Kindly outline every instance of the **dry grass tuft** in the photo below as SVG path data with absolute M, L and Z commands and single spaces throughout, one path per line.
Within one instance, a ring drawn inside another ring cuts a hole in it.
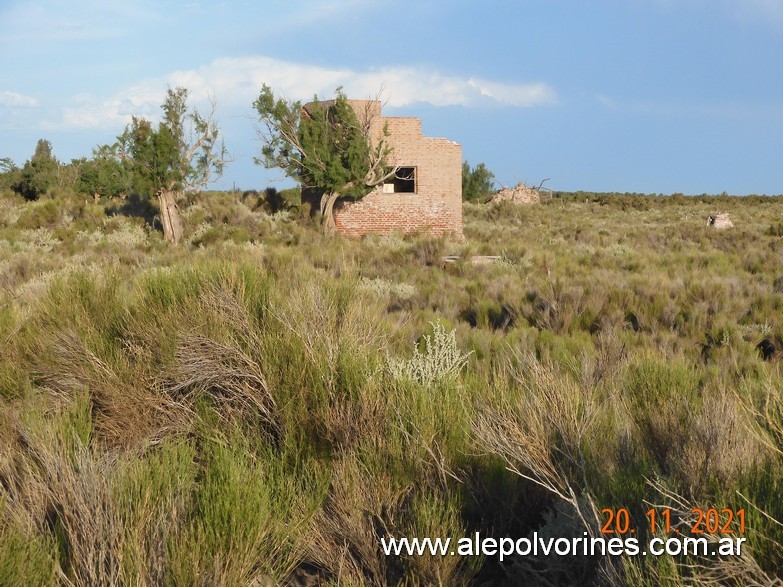
M 76 332 L 67 330 L 56 334 L 49 342 L 47 356 L 35 366 L 34 376 L 41 387 L 67 402 L 81 393 L 88 393 L 91 406 L 90 410 L 97 440 L 108 447 L 137 446 L 145 442 L 155 442 L 167 434 L 183 428 L 189 416 L 188 410 L 184 406 L 157 392 L 151 378 L 146 380 L 129 381 L 89 348 Z
M 407 494 L 407 490 L 394 492 L 390 481 L 371 476 L 362 465 L 351 459 L 344 459 L 333 466 L 333 479 L 330 490 L 321 510 L 313 521 L 309 558 L 333 580 L 342 585 L 387 585 L 389 581 L 389 561 L 380 550 L 380 537 L 388 534 Z
M 51 430 L 36 432 L 20 430 L 15 471 L 11 472 L 12 483 L 4 486 L 7 514 L 29 532 L 45 528 L 53 535 L 59 551 L 58 566 L 61 579 L 65 584 L 86 585 L 120 585 L 124 528 L 111 491 L 110 478 L 115 463 L 112 455 L 97 457 L 77 439 L 60 436 Z
M 542 364 L 531 355 L 519 357 L 509 363 L 509 368 L 520 389 L 520 396 L 513 404 L 506 401 L 495 407 L 480 409 L 474 424 L 474 430 L 481 446 L 504 459 L 512 471 L 544 488 L 577 508 L 578 487 L 585 462 L 584 445 L 592 438 L 596 418 L 602 406 L 594 388 L 583 386 L 550 365 Z M 585 526 L 593 527 L 585 521 Z
M 200 396 L 207 396 L 218 405 L 222 413 L 255 413 L 265 422 L 270 433 L 276 436 L 280 431 L 280 424 L 276 416 L 276 407 L 259 364 L 235 342 L 218 342 L 200 334 L 190 333 L 182 336 L 177 346 L 175 368 L 166 386 L 168 393 L 191 406 Z

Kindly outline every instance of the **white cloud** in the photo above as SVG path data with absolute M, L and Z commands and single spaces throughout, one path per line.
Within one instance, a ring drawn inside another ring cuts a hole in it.
M 163 100 L 167 86 L 185 86 L 196 104 L 205 105 L 209 96 L 214 96 L 221 111 L 250 112 L 252 103 L 264 82 L 276 92 L 290 99 L 309 100 L 314 94 L 331 97 L 336 87 L 341 86 L 350 97 L 361 98 L 375 97 L 382 89 L 382 98 L 389 106 L 398 107 L 418 103 L 426 103 L 436 106 L 467 106 L 493 105 L 528 107 L 553 104 L 558 99 L 555 90 L 546 83 L 508 83 L 477 78 L 443 74 L 422 68 L 409 66 L 393 66 L 365 71 L 357 71 L 345 68 L 333 68 L 290 62 L 262 56 L 221 58 L 195 69 L 175 71 L 167 75 L 146 80 L 109 99 L 99 100 L 84 96 L 63 110 L 62 122 L 48 126 L 64 128 L 115 127 L 130 120 L 131 115 L 154 116 Z
M 166 86 L 165 84 L 143 84 L 132 87 L 109 99 L 101 100 L 89 94 L 82 94 L 75 97 L 73 105 L 63 108 L 60 122 L 45 121 L 42 125 L 45 129 L 60 130 L 96 128 L 105 128 L 114 129 L 123 126 L 129 122 L 133 116 L 142 116 L 153 119 L 158 113 L 165 96 Z
M 10 91 L 0 91 L 0 106 L 11 107 L 34 107 L 38 105 L 38 101 L 32 97 L 23 95 L 19 93 Z
M 544 83 L 536 83 L 519 85 L 512 85 L 471 78 L 468 82 L 469 86 L 478 90 L 481 94 L 502 104 L 514 106 L 532 106 L 555 103 L 557 96 L 552 87 Z

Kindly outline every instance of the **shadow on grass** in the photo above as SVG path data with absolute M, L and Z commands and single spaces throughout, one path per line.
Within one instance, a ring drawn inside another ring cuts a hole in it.
M 158 208 L 151 202 L 150 198 L 142 197 L 136 194 L 132 194 L 120 203 L 114 204 L 106 207 L 106 212 L 107 216 L 124 216 L 143 219 L 146 225 L 157 231 L 163 231 Z

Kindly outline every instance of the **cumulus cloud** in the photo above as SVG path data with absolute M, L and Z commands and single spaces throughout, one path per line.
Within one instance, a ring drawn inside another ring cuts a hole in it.
M 342 86 L 349 96 L 359 98 L 375 97 L 381 90 L 381 97 L 389 106 L 398 107 L 418 103 L 426 103 L 436 106 L 466 106 L 497 105 L 517 107 L 529 107 L 553 104 L 558 99 L 555 90 L 545 82 L 511 83 L 445 74 L 419 67 L 393 66 L 361 71 L 344 68 L 332 68 L 286 61 L 262 56 L 217 59 L 196 69 L 174 71 L 167 75 L 147 80 L 109 99 L 99 100 L 87 97 L 63 110 L 62 120 L 57 126 L 69 128 L 116 127 L 118 122 L 128 122 L 132 115 L 154 115 L 164 98 L 166 87 L 184 86 L 189 89 L 194 102 L 205 104 L 209 96 L 215 97 L 222 111 L 239 109 L 248 114 L 250 106 L 264 82 L 289 99 L 308 100 L 314 95 L 331 96 L 337 86 Z
M 158 113 L 165 96 L 166 84 L 141 84 L 130 88 L 111 98 L 101 100 L 90 94 L 82 94 L 75 97 L 72 105 L 63 108 L 61 121 L 46 121 L 41 125 L 45 128 L 56 130 L 99 128 L 116 128 L 127 124 L 133 116 L 143 116 L 147 118 L 154 118 Z
M 0 106 L 9 107 L 34 107 L 38 105 L 38 101 L 32 97 L 23 95 L 19 93 L 10 91 L 0 91 Z
M 263 82 L 290 98 L 305 100 L 315 95 L 331 95 L 337 86 L 342 86 L 349 95 L 363 98 L 374 96 L 382 89 L 384 98 L 390 106 L 404 106 L 418 102 L 441 106 L 457 105 L 470 106 L 492 102 L 505 105 L 523 107 L 552 103 L 556 97 L 555 91 L 544 83 L 512 84 L 444 74 L 422 68 L 407 66 L 394 66 L 362 71 L 357 71 L 345 68 L 330 68 L 290 62 L 262 56 L 218 59 L 195 70 L 178 71 L 167 76 L 168 84 L 188 87 L 196 94 L 215 93 L 222 99 L 237 100 L 247 103 L 256 96 Z

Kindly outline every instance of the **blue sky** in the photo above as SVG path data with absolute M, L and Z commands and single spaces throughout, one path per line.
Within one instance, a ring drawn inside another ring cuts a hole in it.
M 31 156 L 38 138 L 49 138 L 60 160 L 90 155 L 93 146 L 113 142 L 133 114 L 155 119 L 168 86 L 188 86 L 194 104 L 203 108 L 215 97 L 226 143 L 235 158 L 217 187 L 259 188 L 286 185 L 281 174 L 252 164 L 259 147 L 251 105 L 263 82 L 292 99 L 330 96 L 340 84 L 352 98 L 368 98 L 383 90 L 384 114 L 421 117 L 425 135 L 446 137 L 463 144 L 463 157 L 473 163 L 485 162 L 503 184 L 547 182 L 552 189 L 673 193 L 783 194 L 783 0 L 294 0 L 187 2 L 166 0 L 0 1 L 0 154 L 22 163 Z

